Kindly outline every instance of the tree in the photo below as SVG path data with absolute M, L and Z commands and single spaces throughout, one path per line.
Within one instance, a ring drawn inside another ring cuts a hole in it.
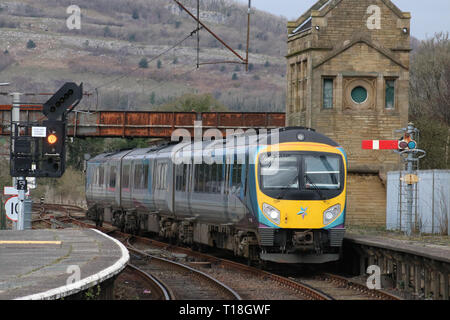
M 238 77 L 236 73 L 233 73 L 232 78 L 232 80 L 238 80 Z
M 28 49 L 32 49 L 36 48 L 36 45 L 34 41 L 30 39 L 27 43 L 27 47 Z
M 100 138 L 87 138 L 85 139 L 75 138 L 72 143 L 67 143 L 67 164 L 75 169 L 79 170 L 83 170 L 84 156 L 85 154 L 89 154 L 92 156 L 102 153 L 104 149 L 104 139 Z
M 157 63 L 157 68 L 160 69 L 162 68 L 162 64 L 161 60 L 158 60 Z
M 433 38 L 421 42 L 419 46 L 412 56 L 412 62 L 410 74 L 411 115 L 417 118 L 427 114 L 442 121 L 450 126 L 450 46 L 449 33 L 441 33 L 436 34 Z
M 135 33 L 131 33 L 130 35 L 129 33 L 128 40 L 131 42 L 136 42 L 136 35 Z
M 149 61 L 145 58 L 142 58 L 139 63 L 139 67 L 142 68 L 147 68 L 149 67 L 148 62 Z
M 113 37 L 113 33 L 112 33 L 110 28 L 108 27 L 110 26 L 106 26 L 103 30 L 103 33 L 104 37 Z
M 427 155 L 420 163 L 420 169 L 446 169 L 450 168 L 450 46 L 449 33 L 437 33 L 433 38 L 419 42 L 414 38 L 412 42 L 414 50 L 411 57 L 410 80 L 410 99 L 409 118 L 420 131 L 419 148 L 427 151 Z

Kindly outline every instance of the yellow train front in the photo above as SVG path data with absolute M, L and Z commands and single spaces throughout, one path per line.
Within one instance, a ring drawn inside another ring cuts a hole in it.
M 339 260 L 345 229 L 347 161 L 345 151 L 337 143 L 325 136 L 311 129 L 287 128 L 279 133 L 279 143 L 260 147 L 256 155 L 254 170 L 254 182 L 249 179 L 250 189 L 255 191 L 252 211 L 257 213 L 259 223 L 258 230 L 261 260 L 282 263 L 322 263 Z

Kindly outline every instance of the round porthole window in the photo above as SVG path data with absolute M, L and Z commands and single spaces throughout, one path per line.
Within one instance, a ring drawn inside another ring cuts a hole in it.
M 368 92 L 367 91 L 364 87 L 360 86 L 358 86 L 354 88 L 351 93 L 351 97 L 354 102 L 358 104 L 361 104 L 367 101 L 368 96 Z

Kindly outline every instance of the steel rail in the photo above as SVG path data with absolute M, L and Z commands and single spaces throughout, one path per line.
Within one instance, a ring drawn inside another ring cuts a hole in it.
M 345 286 L 357 291 L 362 292 L 370 296 L 375 297 L 381 300 L 403 300 L 403 299 L 380 289 L 369 289 L 368 287 L 358 283 L 353 282 L 341 276 L 333 274 L 328 273 L 324 273 L 320 276 L 326 279 L 324 280 L 329 280 L 334 283 Z
M 134 265 L 130 263 L 128 263 L 128 267 L 139 274 L 142 277 L 146 280 L 150 282 L 156 287 L 159 292 L 160 296 L 164 297 L 164 300 L 176 300 L 175 296 L 170 288 L 162 281 L 155 276 L 150 274 L 146 272 Z
M 203 272 L 186 265 L 160 257 L 155 256 L 142 251 L 136 248 L 130 243 L 130 239 L 128 237 L 126 248 L 131 251 L 158 261 L 167 264 L 171 266 L 175 266 L 179 270 L 191 272 L 194 275 L 201 279 L 204 279 L 211 284 L 223 292 L 231 297 L 235 300 L 243 300 L 238 293 L 228 286 L 207 274 Z

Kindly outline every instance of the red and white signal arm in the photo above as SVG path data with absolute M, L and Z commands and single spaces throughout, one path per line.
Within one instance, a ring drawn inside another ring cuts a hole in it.
M 7 218 L 12 221 L 17 222 L 18 220 L 19 201 L 18 196 L 12 196 L 14 197 L 10 197 L 5 203 L 5 209 Z
M 362 143 L 362 149 L 369 150 L 395 150 L 399 148 L 399 144 L 398 146 L 399 141 L 397 140 L 363 140 Z

